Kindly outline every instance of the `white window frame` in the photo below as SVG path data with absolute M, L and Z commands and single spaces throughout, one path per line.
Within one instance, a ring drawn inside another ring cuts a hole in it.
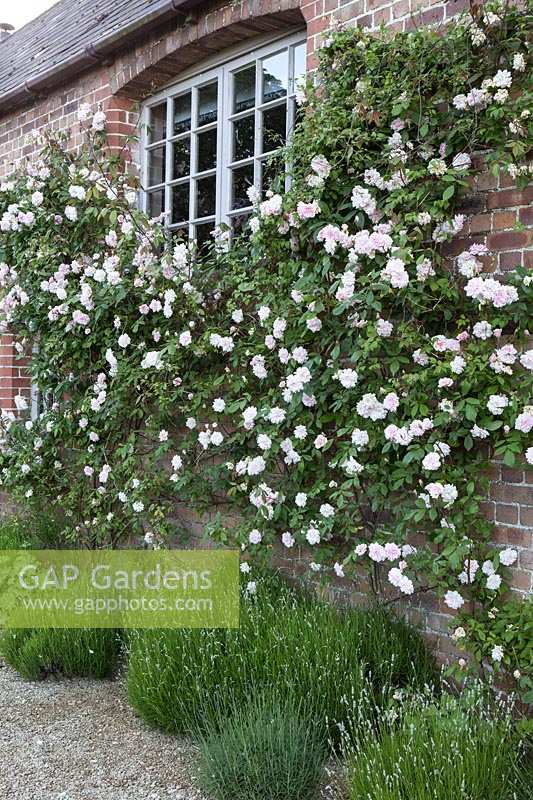
M 172 188 L 181 183 L 189 183 L 189 217 L 186 223 L 173 223 L 169 213 L 166 223 L 171 230 L 188 230 L 189 238 L 195 238 L 195 225 L 208 224 L 213 226 L 225 223 L 230 226 L 232 218 L 247 214 L 253 209 L 251 205 L 231 210 L 231 173 L 233 168 L 253 164 L 254 173 L 253 184 L 260 189 L 262 163 L 272 157 L 274 151 L 262 156 L 262 114 L 280 104 L 280 98 L 262 103 L 262 60 L 288 49 L 289 56 L 287 93 L 284 100 L 286 104 L 286 135 L 288 139 L 295 123 L 295 95 L 297 87 L 294 77 L 295 47 L 306 44 L 306 32 L 301 30 L 292 34 L 270 39 L 248 51 L 241 45 L 203 62 L 203 69 L 185 72 L 180 80 L 167 86 L 144 103 L 142 112 L 141 155 L 142 209 L 148 213 L 149 190 L 164 188 L 164 210 L 172 211 Z M 217 121 L 200 127 L 202 132 L 217 127 L 217 163 L 214 169 L 196 173 L 196 117 L 198 90 L 217 79 Z M 236 114 L 231 107 L 234 74 L 245 67 L 255 65 L 255 95 L 254 106 Z M 232 160 L 233 121 L 251 115 L 252 107 L 254 118 L 254 155 L 236 162 Z M 215 175 L 216 192 L 215 213 L 203 218 L 193 216 L 196 179 Z M 173 98 L 191 91 L 191 127 L 188 133 L 174 135 Z M 173 157 L 173 143 L 186 136 L 190 136 L 190 168 L 188 178 L 172 179 Z M 151 186 L 148 185 L 149 151 L 165 146 L 165 182 Z M 150 142 L 148 135 L 151 109 L 166 101 L 166 138 Z

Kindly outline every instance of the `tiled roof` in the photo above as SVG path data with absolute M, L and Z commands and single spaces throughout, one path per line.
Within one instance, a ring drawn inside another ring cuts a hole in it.
M 139 34 L 150 24 L 155 25 L 177 15 L 179 6 L 187 6 L 196 4 L 169 0 L 60 0 L 55 5 L 14 33 L 0 44 L 0 103 L 7 94 L 11 95 L 29 81 L 28 88 L 32 88 L 32 81 L 44 74 L 52 74 L 79 57 L 86 57 L 88 62 L 100 54 L 97 43 L 106 40 L 106 52 L 113 46 L 108 43 L 115 37 L 123 42 L 125 36 Z M 9 20 L 0 19 L 1 23 Z

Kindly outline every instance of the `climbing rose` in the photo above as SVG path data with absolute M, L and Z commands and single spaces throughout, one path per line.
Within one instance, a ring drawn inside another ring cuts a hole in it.
M 455 610 L 459 609 L 464 603 L 464 600 L 460 593 L 456 591 L 447 591 L 444 597 L 444 601 L 448 607 Z

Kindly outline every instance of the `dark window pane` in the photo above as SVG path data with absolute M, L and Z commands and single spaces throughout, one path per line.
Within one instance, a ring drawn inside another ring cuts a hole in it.
M 162 213 L 164 204 L 164 189 L 160 189 L 155 191 L 148 194 L 147 212 L 149 217 L 154 217 L 158 216 Z
M 165 181 L 165 146 L 148 151 L 148 161 L 149 165 L 148 174 L 148 185 L 150 186 L 160 184 Z
M 196 206 L 196 218 L 205 217 L 215 214 L 216 192 L 216 176 L 212 176 L 203 178 L 196 182 L 197 199 Z
M 198 94 L 198 126 L 201 126 L 217 121 L 217 81 L 199 89 Z
M 197 135 L 197 171 L 200 172 L 214 168 L 216 166 L 217 154 L 217 129 L 215 128 Z
M 284 104 L 263 112 L 263 153 L 269 152 L 285 144 L 286 140 L 286 105 Z
M 172 229 L 170 233 L 171 242 L 173 244 L 187 240 L 189 236 L 189 232 L 188 225 L 184 225 L 177 228 Z
M 278 98 L 286 96 L 287 92 L 288 72 L 288 50 L 284 51 L 262 61 L 263 75 L 263 102 L 268 102 Z
M 261 163 L 261 187 L 263 192 L 271 188 L 276 178 L 285 173 L 282 162 L 282 159 L 278 157 L 270 157 Z
M 190 136 L 173 143 L 173 179 L 177 179 L 188 175 L 190 171 Z
M 191 124 L 191 92 L 174 98 L 174 135 L 176 135 L 190 130 Z
M 154 107 L 150 111 L 150 119 L 148 127 L 148 139 L 149 143 L 159 141 L 165 138 L 166 134 L 166 122 L 167 108 L 166 102 Z
M 299 106 L 295 103 L 294 120 L 294 127 L 298 126 L 303 120 L 305 113 L 303 107 Z
M 232 198 L 231 205 L 232 209 L 236 209 L 246 207 L 251 205 L 250 201 L 246 193 L 247 189 L 253 185 L 254 175 L 254 171 L 253 164 L 252 164 L 232 170 Z
M 198 246 L 201 247 L 207 243 L 213 243 L 213 238 L 211 233 L 215 227 L 215 223 L 214 221 L 202 224 L 195 226 L 195 238 Z
M 234 74 L 234 114 L 253 107 L 255 103 L 255 64 Z
M 189 219 L 189 182 L 172 187 L 172 222 L 174 223 L 183 221 Z
M 306 73 L 306 44 L 302 43 L 294 48 L 294 87 L 296 88 L 303 83 L 302 79 Z
M 254 154 L 254 137 L 255 125 L 254 114 L 238 120 L 233 123 L 233 160 L 236 161 L 253 156 Z
M 244 213 L 235 216 L 231 218 L 231 227 L 232 235 L 236 236 L 240 235 L 243 231 L 249 218 L 250 214 L 248 213 Z

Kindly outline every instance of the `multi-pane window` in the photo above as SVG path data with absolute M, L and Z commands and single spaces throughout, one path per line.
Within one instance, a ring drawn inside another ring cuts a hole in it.
M 305 73 L 306 45 L 300 34 L 247 54 L 172 87 L 152 100 L 146 109 L 143 182 L 145 209 L 151 217 L 167 210 L 169 226 L 203 243 L 217 223 L 225 222 L 237 231 L 252 209 L 246 192 L 252 185 L 261 190 L 267 189 L 275 171 L 284 165 L 276 164 L 276 151 L 286 142 L 295 122 L 297 108 L 295 97 L 297 87 Z

